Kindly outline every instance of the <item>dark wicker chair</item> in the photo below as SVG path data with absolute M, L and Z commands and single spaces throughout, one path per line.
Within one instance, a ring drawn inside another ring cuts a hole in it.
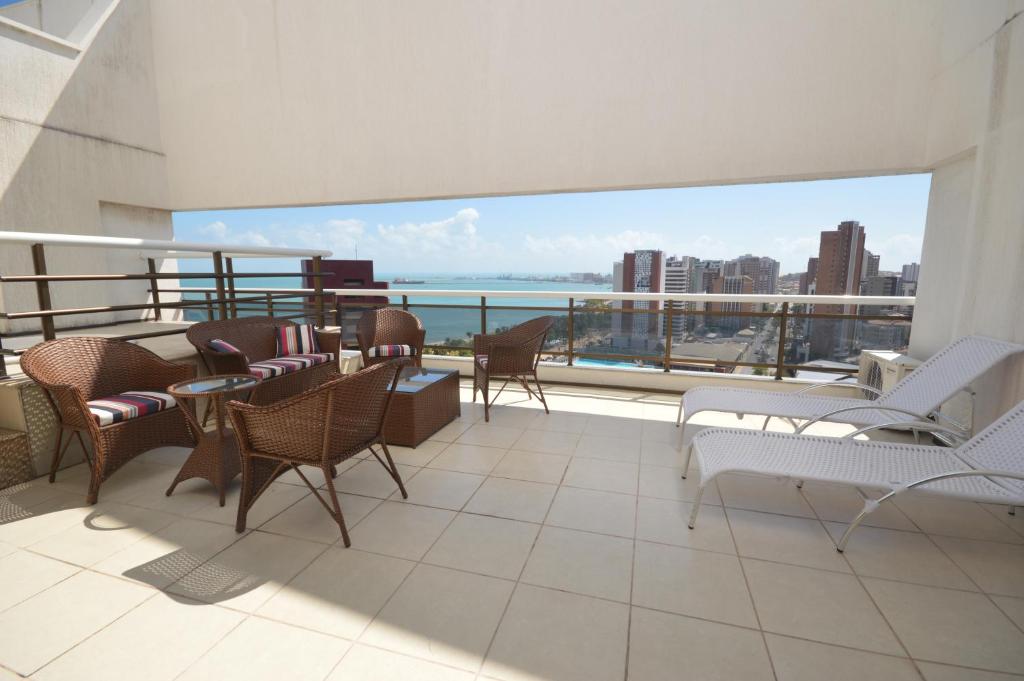
M 101 426 L 91 414 L 87 402 L 131 391 L 150 391 L 165 392 L 169 385 L 195 377 L 194 366 L 168 362 L 146 349 L 127 342 L 97 337 L 71 337 L 44 342 L 29 349 L 21 356 L 21 366 L 26 374 L 43 387 L 61 422 L 61 428 L 54 451 L 49 480 L 54 482 L 59 465 L 73 437 L 77 437 L 85 452 L 92 471 L 86 503 L 96 504 L 101 484 L 129 460 L 146 451 L 161 446 L 193 446 L 197 443 L 182 410 L 187 407 L 175 407 Z M 86 433 L 92 443 L 92 457 L 88 452 L 81 434 Z
M 327 382 L 302 394 L 268 406 L 260 406 L 234 401 L 228 403 L 229 415 L 238 438 L 242 461 L 242 488 L 236 527 L 237 532 L 245 531 L 247 513 L 254 503 L 276 478 L 291 469 L 295 470 L 339 526 L 345 547 L 351 543 L 333 481 L 336 466 L 366 449 L 380 462 L 397 484 L 404 499 L 408 496 L 383 437 L 383 425 L 404 360 L 392 360 L 349 375 L 333 377 Z M 326 480 L 329 499 L 325 500 L 299 467 L 312 466 L 321 469 Z M 379 445 L 385 459 L 377 452 L 374 445 Z
M 277 349 L 276 333 L 279 328 L 294 325 L 293 321 L 268 317 L 248 317 L 195 323 L 186 331 L 186 337 L 196 349 L 207 372 L 212 375 L 229 374 L 250 374 L 249 364 L 276 358 Z M 250 403 L 263 405 L 299 394 L 322 383 L 330 375 L 337 372 L 337 360 L 341 346 L 340 332 L 330 332 L 317 329 L 316 333 L 321 352 L 334 354 L 335 361 L 311 366 L 297 371 L 270 378 L 264 378 L 251 395 Z M 212 351 L 209 347 L 209 342 L 215 339 L 223 340 L 240 349 L 240 353 Z
M 419 319 L 414 315 L 406 311 L 390 308 L 380 308 L 368 311 L 362 315 L 357 325 L 356 336 L 362 354 L 364 367 L 387 361 L 394 357 L 369 357 L 369 351 L 372 347 L 386 345 L 407 345 L 414 349 L 415 353 L 410 359 L 420 367 L 425 339 L 425 331 Z
M 546 337 L 554 322 L 554 317 L 544 316 L 527 321 L 501 333 L 474 336 L 474 376 L 473 399 L 475 403 L 478 390 L 482 393 L 485 410 L 485 421 L 489 421 L 489 408 L 511 380 L 523 385 L 530 399 L 535 395 L 527 380 L 532 378 L 536 387 L 536 395 L 543 405 L 546 412 L 550 413 L 537 375 L 537 367 Z M 489 381 L 493 378 L 505 380 L 492 400 L 488 400 L 489 390 Z

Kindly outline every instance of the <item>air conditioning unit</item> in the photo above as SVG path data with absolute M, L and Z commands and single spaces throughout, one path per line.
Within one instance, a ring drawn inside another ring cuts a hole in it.
M 911 371 L 918 366 L 920 362 L 908 356 L 893 351 L 875 350 L 863 350 L 860 355 L 859 363 L 858 382 L 872 387 L 883 392 L 890 389 Z

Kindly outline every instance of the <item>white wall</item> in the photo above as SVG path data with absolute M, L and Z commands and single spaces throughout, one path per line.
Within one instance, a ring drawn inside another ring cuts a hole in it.
M 103 215 L 102 204 L 166 209 L 169 205 L 155 91 L 148 2 L 128 0 L 114 5 L 109 19 L 96 21 L 94 35 L 85 34 L 81 52 L 24 35 L 2 25 L 0 30 L 0 230 L 33 231 L 171 238 L 170 215 L 137 223 Z M 109 260 L 104 252 L 52 247 L 46 251 L 50 273 L 97 273 L 127 270 L 144 272 L 145 262 L 127 264 L 121 259 Z M 54 305 L 61 307 L 90 306 L 127 302 L 116 287 L 60 283 L 52 285 Z M 9 312 L 35 308 L 35 292 L 32 284 L 6 284 L 0 291 L 0 307 Z M 28 246 L 4 245 L 0 247 L 0 271 L 6 274 L 28 274 L 33 270 Z M 57 318 L 59 325 L 101 323 L 114 318 L 109 314 Z M 0 329 L 20 331 L 39 329 L 37 320 L 0 324 Z M 138 318 L 138 313 L 121 313 L 116 318 Z
M 979 15 L 955 13 L 948 17 L 943 67 L 935 79 L 929 148 L 935 164 L 911 348 L 913 354 L 923 358 L 957 337 L 974 333 L 1024 343 L 1024 170 L 1024 13 L 1024 2 L 994 3 L 1006 7 L 1003 17 L 990 13 L 987 26 L 973 26 L 968 19 Z M 1024 359 L 1008 362 L 979 383 L 978 422 L 984 424 L 1024 398 Z
M 930 79 L 936 67 L 938 5 L 930 0 L 799 0 L 707 2 L 555 0 L 406 2 L 227 0 L 153 0 L 154 48 L 172 201 L 177 209 L 389 200 L 429 197 L 721 183 L 899 172 L 925 167 Z

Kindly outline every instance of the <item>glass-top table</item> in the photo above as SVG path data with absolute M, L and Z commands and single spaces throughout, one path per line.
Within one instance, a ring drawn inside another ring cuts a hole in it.
M 225 402 L 231 398 L 248 399 L 246 392 L 255 388 L 260 382 L 259 378 L 244 374 L 230 374 L 191 379 L 169 386 L 166 391 L 177 400 L 197 400 L 203 397 L 208 398 L 207 413 L 212 409 L 215 419 L 214 431 L 205 431 L 205 416 L 201 424 L 191 408 L 182 409 L 197 438 L 197 444 L 166 492 L 169 497 L 180 482 L 197 477 L 208 480 L 218 489 L 220 506 L 225 506 L 226 485 L 241 472 L 237 441 L 234 432 L 226 425 Z
M 412 447 L 416 446 L 460 415 L 461 411 L 459 393 L 459 372 L 454 370 L 425 369 L 408 365 L 401 372 L 385 423 L 384 434 L 387 443 Z
M 458 373 L 450 370 L 426 369 L 413 366 L 407 366 L 401 371 L 398 382 L 396 386 L 396 392 L 405 393 L 417 393 L 429 386 L 448 378 L 454 373 Z
M 254 388 L 261 380 L 250 375 L 233 374 L 229 375 L 205 377 L 182 382 L 171 386 L 172 393 L 184 397 L 208 396 L 217 393 L 227 393 Z

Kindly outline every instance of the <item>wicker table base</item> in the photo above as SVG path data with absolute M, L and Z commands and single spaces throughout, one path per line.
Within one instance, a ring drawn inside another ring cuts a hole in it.
M 184 400 L 207 397 L 213 406 L 216 425 L 212 431 L 205 431 L 190 407 L 183 410 L 190 425 L 197 437 L 198 443 L 166 492 L 169 497 L 180 482 L 194 478 L 206 479 L 218 490 L 220 507 L 225 505 L 226 486 L 242 471 L 238 444 L 234 431 L 226 425 L 225 412 L 225 403 L 228 398 L 244 392 L 251 392 L 259 380 L 247 375 L 221 375 L 182 382 L 168 387 L 168 392 L 177 399 Z
M 404 369 L 393 397 L 383 431 L 385 440 L 388 444 L 415 447 L 459 416 L 461 412 L 459 393 L 459 375 L 457 371 L 446 371 L 409 367 Z M 433 381 L 423 385 L 417 385 L 416 377 L 430 374 Z

